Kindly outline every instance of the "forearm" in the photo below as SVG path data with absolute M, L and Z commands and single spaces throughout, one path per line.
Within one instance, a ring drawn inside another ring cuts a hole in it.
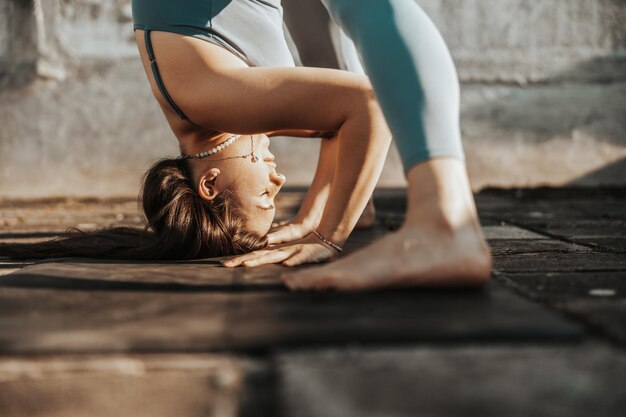
M 354 228 L 370 197 L 380 176 L 391 141 L 391 135 L 378 105 L 374 100 L 369 100 L 365 109 L 356 110 L 344 123 L 340 129 L 337 144 L 337 155 L 335 173 L 321 220 L 317 230 L 328 239 L 338 244 L 342 245 Z
M 300 223 L 315 229 L 320 222 L 330 191 L 335 172 L 335 167 L 338 156 L 338 139 L 334 137 L 329 139 L 324 139 L 321 144 L 318 162 L 314 178 L 304 199 L 295 220 Z

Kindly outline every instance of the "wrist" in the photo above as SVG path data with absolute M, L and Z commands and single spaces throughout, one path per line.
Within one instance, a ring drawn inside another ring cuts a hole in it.
M 346 230 L 344 231 L 341 225 L 332 227 L 334 226 L 325 221 L 323 221 L 314 229 L 323 236 L 334 243 L 342 247 L 348 238 L 350 234 L 351 230 Z
M 332 251 L 335 255 L 335 256 L 339 256 L 342 252 L 343 250 L 341 246 L 334 242 L 333 242 L 325 237 L 315 229 L 314 229 L 311 234 L 312 235 L 323 245 Z

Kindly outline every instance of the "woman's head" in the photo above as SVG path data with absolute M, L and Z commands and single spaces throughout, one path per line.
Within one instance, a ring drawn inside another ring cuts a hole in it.
M 264 247 L 267 243 L 266 235 L 274 218 L 274 198 L 286 179 L 275 171 L 274 157 L 268 150 L 269 140 L 266 135 L 244 136 L 211 158 L 179 160 L 168 159 L 159 161 L 146 174 L 142 193 L 143 207 L 149 225 L 163 248 L 163 257 L 182 259 L 186 258 L 222 256 L 246 252 Z M 250 157 L 226 159 L 235 156 L 250 154 L 252 146 L 258 160 L 252 163 Z
M 269 230 L 275 216 L 274 198 L 285 182 L 284 175 L 277 173 L 273 155 L 269 149 L 270 139 L 265 135 L 246 135 L 240 137 L 229 146 L 216 154 L 199 160 L 187 159 L 192 182 L 199 197 L 210 204 L 221 196 L 228 195 L 233 197 L 237 212 L 247 230 L 260 235 L 265 235 Z

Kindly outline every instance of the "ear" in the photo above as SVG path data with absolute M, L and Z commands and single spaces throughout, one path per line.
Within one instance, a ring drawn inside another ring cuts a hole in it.
M 221 192 L 217 186 L 217 179 L 221 172 L 218 168 L 212 168 L 211 169 L 202 174 L 199 179 L 198 186 L 198 193 L 201 198 L 205 200 L 210 202 Z

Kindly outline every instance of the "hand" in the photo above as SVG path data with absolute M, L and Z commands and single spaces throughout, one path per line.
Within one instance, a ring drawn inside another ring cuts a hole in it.
M 329 261 L 333 259 L 337 256 L 337 252 L 333 249 L 320 242 L 313 234 L 294 242 L 256 251 L 225 260 L 221 263 L 226 267 L 232 267 L 243 266 L 250 267 L 270 264 L 281 263 L 286 266 L 294 266 L 309 263 L 316 263 Z
M 268 234 L 268 244 L 272 245 L 296 241 L 305 237 L 313 231 L 315 227 L 298 220 L 294 218 L 290 221 L 283 221 L 278 223 L 274 223 Z

